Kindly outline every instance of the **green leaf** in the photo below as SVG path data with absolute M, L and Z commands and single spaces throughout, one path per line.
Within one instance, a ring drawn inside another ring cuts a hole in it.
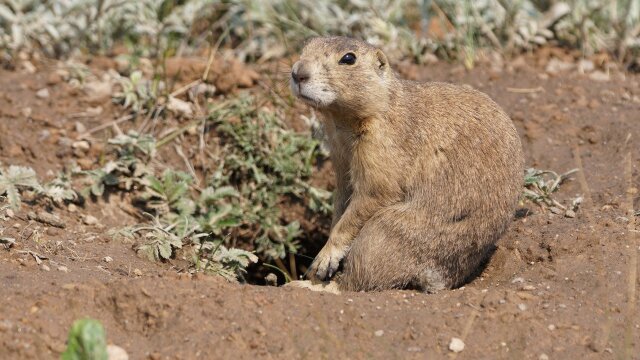
M 61 356 L 62 360 L 108 360 L 105 330 L 99 321 L 87 318 L 84 319 L 76 320 L 73 324 L 69 333 L 67 343 L 67 348 Z

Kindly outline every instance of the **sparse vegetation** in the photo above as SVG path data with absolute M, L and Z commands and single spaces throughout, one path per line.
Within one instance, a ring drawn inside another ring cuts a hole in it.
M 582 201 L 581 197 L 574 198 L 569 206 L 565 206 L 553 198 L 553 194 L 557 191 L 562 183 L 568 179 L 573 174 L 579 169 L 573 169 L 567 172 L 560 174 L 550 170 L 541 170 L 530 168 L 525 171 L 523 197 L 526 199 L 542 207 L 550 208 L 553 211 L 559 212 L 558 208 L 565 214 L 569 211 L 576 211 Z
M 419 0 L 352 2 L 330 1 L 326 2 L 281 0 L 265 2 L 243 0 L 221 1 L 190 0 L 180 2 L 159 0 L 127 1 L 69 0 L 53 4 L 42 1 L 12 1 L 0 5 L 0 47 L 17 50 L 36 45 L 50 55 L 62 55 L 78 49 L 85 49 L 92 52 L 109 51 L 118 43 L 128 44 L 133 56 L 144 56 L 160 59 L 193 45 L 203 44 L 212 33 L 217 38 L 222 37 L 235 48 L 238 56 L 244 59 L 272 59 L 291 53 L 302 40 L 310 36 L 332 34 L 358 36 L 383 47 L 394 57 L 410 56 L 420 62 L 429 54 L 461 59 L 470 66 L 479 49 L 490 48 L 508 52 L 527 50 L 546 44 L 557 44 L 581 49 L 586 55 L 599 51 L 609 51 L 623 59 L 636 56 L 640 45 L 640 3 L 636 0 L 571 0 L 556 2 L 530 0 L 513 2 L 494 0 L 483 1 Z

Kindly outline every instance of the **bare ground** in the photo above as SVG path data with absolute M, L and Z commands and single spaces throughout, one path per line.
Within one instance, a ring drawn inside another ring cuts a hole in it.
M 516 218 L 483 273 L 463 288 L 431 295 L 408 291 L 330 294 L 297 289 L 231 284 L 217 278 L 182 274 L 183 262 L 152 263 L 137 257 L 130 244 L 106 236 L 107 229 L 135 221 L 117 195 L 86 204 L 78 212 L 53 208 L 66 224 L 65 230 L 27 221 L 27 212 L 33 210 L 28 204 L 2 225 L 18 242 L 9 250 L 0 250 L 0 359 L 55 358 L 64 350 L 67 332 L 74 319 L 88 315 L 104 322 L 109 341 L 124 348 L 133 359 L 250 358 L 360 358 L 577 359 L 640 359 L 640 326 L 638 260 L 638 217 L 632 211 L 640 206 L 639 181 L 640 151 L 640 76 L 614 73 L 608 81 L 595 81 L 573 72 L 550 77 L 530 60 L 510 63 L 498 70 L 484 64 L 469 72 L 455 65 L 403 66 L 400 73 L 409 78 L 466 83 L 488 93 L 509 112 L 520 132 L 529 166 L 562 172 L 578 167 L 581 171 L 562 187 L 557 197 L 565 203 L 580 194 L 586 199 L 573 219 L 529 205 L 530 215 Z M 60 138 L 76 136 L 74 123 L 80 119 L 88 129 L 115 119 L 118 112 L 108 99 L 91 99 L 51 76 L 51 65 L 42 65 L 34 75 L 21 70 L 0 72 L 0 163 L 32 166 L 40 175 L 59 170 L 74 156 Z M 90 106 L 103 105 L 103 113 L 94 117 L 73 116 Z M 457 355 L 448 349 L 452 336 L 464 340 L 465 349 Z M 98 217 L 100 226 L 82 224 L 82 216 L 88 214 Z M 51 95 L 47 100 L 36 96 L 37 90 L 47 87 Z M 98 161 L 99 153 L 87 153 L 82 161 Z M 47 266 L 37 265 L 34 253 Z M 318 176 L 331 178 L 325 170 Z

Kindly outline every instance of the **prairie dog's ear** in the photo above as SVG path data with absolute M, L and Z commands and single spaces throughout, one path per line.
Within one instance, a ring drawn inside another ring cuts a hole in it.
M 377 59 L 376 63 L 378 72 L 382 74 L 388 71 L 389 67 L 388 59 L 387 58 L 383 51 L 379 49 L 376 49 L 376 59 Z

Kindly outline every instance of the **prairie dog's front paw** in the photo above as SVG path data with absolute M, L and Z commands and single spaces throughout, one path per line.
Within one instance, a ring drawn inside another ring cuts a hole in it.
M 339 266 L 340 262 L 345 256 L 347 251 L 347 247 L 341 248 L 330 245 L 325 245 L 318 255 L 317 255 L 312 264 L 309 272 L 311 277 L 324 281 L 330 279 L 336 272 Z

